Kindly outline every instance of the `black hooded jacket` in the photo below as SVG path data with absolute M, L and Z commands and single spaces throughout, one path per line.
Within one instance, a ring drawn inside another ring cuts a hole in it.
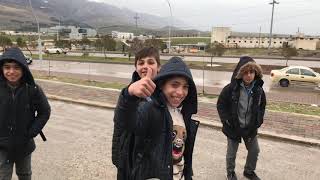
M 151 101 L 138 102 L 133 99 L 121 99 L 124 101 L 119 101 L 116 111 L 119 115 L 122 112 L 126 113 L 126 117 L 132 117 L 120 119 L 118 121 L 122 121 L 126 129 L 134 134 L 134 143 L 132 151 L 130 155 L 130 169 L 128 169 L 129 179 L 139 180 L 151 178 L 157 178 L 163 180 L 169 180 L 173 179 L 172 154 L 172 128 L 173 124 L 171 116 L 167 108 L 166 98 L 159 88 L 159 86 L 163 80 L 170 78 L 176 75 L 182 76 L 187 78 L 189 83 L 189 88 L 188 95 L 182 103 L 182 108 L 181 112 L 184 118 L 185 123 L 188 136 L 185 145 L 184 157 L 185 163 L 183 175 L 186 180 L 191 180 L 193 175 L 192 166 L 192 154 L 199 122 L 191 119 L 192 114 L 197 113 L 197 96 L 196 87 L 193 81 L 191 73 L 183 61 L 177 57 L 173 57 L 163 66 L 154 80 L 157 86 L 156 91 L 152 97 Z
M 45 95 L 40 87 L 35 83 L 24 56 L 20 49 L 16 48 L 10 48 L 4 52 L 4 53 L 0 58 L 0 65 L 1 69 L 0 78 L 0 149 L 8 151 L 8 159 L 13 161 L 26 156 L 35 150 L 35 144 L 33 138 L 39 134 L 49 118 L 50 114 L 50 106 Z M 23 73 L 20 84 L 16 89 L 12 89 L 8 84 L 2 69 L 4 62 L 9 60 L 15 62 L 22 67 Z
M 252 104 L 251 109 L 252 114 L 250 124 L 245 128 L 240 128 L 240 125 L 238 115 L 238 106 L 240 94 L 240 84 L 242 81 L 242 79 L 235 79 L 241 67 L 249 62 L 255 62 L 252 58 L 246 56 L 241 58 L 233 73 L 232 78 L 230 83 L 224 87 L 219 96 L 217 104 L 217 108 L 219 115 L 221 121 L 223 125 L 222 131 L 227 137 L 237 141 L 241 142 L 241 137 L 246 138 L 254 138 L 257 134 L 257 129 L 262 125 L 265 111 L 266 101 L 266 97 L 264 91 L 262 87 L 264 82 L 261 78 L 256 76 L 254 88 L 253 86 L 252 91 L 252 96 L 253 100 Z
M 118 111 L 117 110 L 115 111 L 114 120 L 113 118 L 114 124 L 112 142 L 112 161 L 115 166 L 119 169 L 119 161 L 126 161 L 118 158 L 121 158 L 121 151 L 124 149 L 122 145 L 129 135 L 125 128 L 123 126 L 121 121 L 119 121 L 119 117 L 120 118 L 123 116 L 121 114 L 117 114 Z M 129 86 L 123 89 L 122 89 L 121 93 L 118 99 L 118 102 L 123 102 L 125 98 L 126 99 L 129 98 L 133 98 L 133 100 L 135 100 L 139 102 L 142 101 L 140 98 L 136 98 L 129 95 L 128 90 L 128 89 Z M 140 77 L 136 71 L 132 74 L 132 79 L 130 84 L 131 84 L 141 79 L 140 78 Z

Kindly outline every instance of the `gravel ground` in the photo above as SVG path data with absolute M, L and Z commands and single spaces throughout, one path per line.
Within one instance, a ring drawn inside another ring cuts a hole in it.
M 52 109 L 52 115 L 44 131 L 49 141 L 44 142 L 38 137 L 36 138 L 37 144 L 37 149 L 33 154 L 33 180 L 111 180 L 116 179 L 116 170 L 112 164 L 111 159 L 111 142 L 113 129 L 113 111 L 73 104 L 71 104 L 55 101 L 51 101 Z M 261 151 L 256 172 L 262 179 L 281 180 L 317 180 L 320 176 L 320 149 L 262 139 L 259 140 Z M 226 138 L 221 132 L 208 128 L 200 127 L 197 136 L 193 161 L 194 163 L 194 180 L 216 180 L 225 179 L 225 164 Z M 239 179 L 243 179 L 242 172 L 244 166 L 246 154 L 244 143 L 239 146 L 236 171 Z

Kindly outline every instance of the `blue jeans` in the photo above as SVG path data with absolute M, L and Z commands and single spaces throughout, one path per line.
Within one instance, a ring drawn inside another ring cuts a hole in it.
M 17 175 L 19 180 L 31 180 L 32 171 L 31 170 L 31 154 L 21 159 L 17 160 L 15 161 L 17 162 L 8 162 L 7 159 L 7 155 L 8 153 L 6 151 L 0 150 L 0 180 L 11 180 L 12 178 L 13 170 L 13 166 L 15 163 L 16 173 Z

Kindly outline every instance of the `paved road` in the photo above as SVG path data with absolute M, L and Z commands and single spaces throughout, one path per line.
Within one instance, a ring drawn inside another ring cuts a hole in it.
M 115 169 L 111 162 L 111 140 L 113 129 L 113 112 L 109 110 L 59 102 L 57 101 L 52 101 L 52 116 L 47 125 L 44 131 L 48 139 L 48 142 L 42 142 L 39 137 L 35 138 L 38 146 L 33 156 L 33 179 L 38 180 L 83 180 L 87 179 L 94 180 L 108 179 L 112 180 L 115 179 Z M 257 170 L 262 179 L 281 180 L 315 180 L 319 179 L 320 173 L 320 149 L 260 139 L 260 144 L 261 150 Z M 208 128 L 200 127 L 197 136 L 193 160 L 194 164 L 194 179 L 199 180 L 221 180 L 225 179 L 225 161 L 226 139 L 221 132 Z M 240 145 L 238 154 L 236 171 L 238 175 L 239 179 L 244 179 L 241 174 L 245 161 L 246 150 L 243 144 Z
M 320 61 L 318 60 L 312 60 L 308 59 L 307 61 L 295 60 L 290 60 L 288 64 L 291 65 L 302 65 L 310 67 L 320 67 Z M 280 59 L 256 59 L 256 60 L 259 64 L 268 65 L 276 65 L 285 66 L 286 64 L 286 60 Z M 185 61 L 190 61 L 211 62 L 211 58 L 209 57 L 188 56 L 187 56 L 183 56 Z M 215 62 L 230 63 L 237 63 L 239 60 L 239 58 L 229 58 L 219 57 L 215 57 L 213 61 Z M 128 57 L 123 55 L 125 54 L 107 54 L 108 57 L 123 57 L 121 58 Z M 104 57 L 104 53 L 89 53 L 89 56 L 102 57 Z M 78 52 L 68 52 L 67 55 L 74 56 L 82 56 L 82 53 Z M 162 55 L 161 58 L 162 59 L 166 60 L 171 58 L 173 56 L 168 56 Z M 33 52 L 36 54 L 39 52 Z
M 51 72 L 57 72 L 87 75 L 88 76 L 100 76 L 99 79 L 92 79 L 94 80 L 98 80 L 111 78 L 118 78 L 126 80 L 125 83 L 131 80 L 131 75 L 134 70 L 134 65 L 113 64 L 91 63 L 74 62 L 66 61 L 50 61 L 50 68 Z M 231 72 L 217 71 L 204 71 L 204 86 L 207 88 L 222 88 L 229 83 L 232 74 Z M 268 74 L 265 74 L 263 78 L 264 82 L 264 88 L 266 92 L 273 91 L 275 92 L 282 89 L 278 87 L 275 87 L 272 83 Z M 34 61 L 34 63 L 29 67 L 34 70 L 39 70 L 48 71 L 49 67 L 49 61 L 43 60 L 45 61 Z M 203 83 L 203 71 L 199 70 L 191 69 L 195 83 L 198 87 L 202 87 Z M 316 90 L 312 87 L 290 87 L 285 90 L 297 92 L 295 91 L 304 92 L 319 93 L 319 90 Z
M 112 64 L 90 63 L 71 62 L 63 61 L 50 61 L 51 71 L 56 72 L 63 72 L 79 74 L 86 74 L 102 76 L 130 79 L 133 71 L 135 70 L 133 65 Z M 222 88 L 231 81 L 230 80 L 232 74 L 231 72 L 215 71 L 205 71 L 204 74 L 205 79 L 204 83 L 206 87 L 218 87 Z M 36 70 L 42 70 L 47 71 L 49 68 L 49 61 L 44 61 L 40 62 L 36 60 L 30 67 L 31 69 Z M 202 86 L 203 82 L 203 70 L 198 70 L 192 69 L 193 78 L 197 86 Z M 265 89 L 268 90 L 271 85 L 271 82 L 268 74 L 264 76 L 265 85 Z

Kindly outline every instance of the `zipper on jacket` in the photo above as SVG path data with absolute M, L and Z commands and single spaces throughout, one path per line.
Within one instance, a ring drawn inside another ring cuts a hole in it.
M 247 118 L 246 120 L 247 116 L 248 110 L 251 96 L 248 94 L 248 102 L 246 111 L 245 116 L 245 128 L 247 125 Z

